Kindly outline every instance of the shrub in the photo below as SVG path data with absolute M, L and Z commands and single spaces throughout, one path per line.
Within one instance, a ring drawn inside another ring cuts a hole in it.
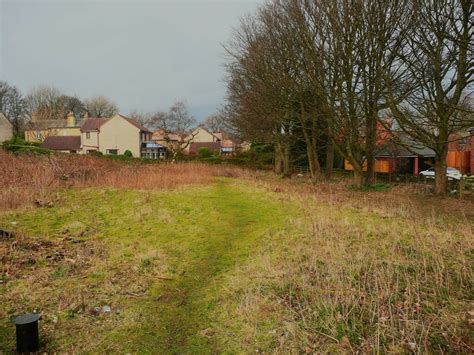
M 211 156 L 211 152 L 210 152 L 209 148 L 205 147 L 202 147 L 198 149 L 198 154 L 199 158 L 209 158 Z
M 16 154 L 24 153 L 45 154 L 52 154 L 54 151 L 47 149 L 39 147 L 41 143 L 37 142 L 28 142 L 23 139 L 19 137 L 15 137 L 10 140 L 3 142 L 2 147 L 7 151 L 12 152 Z
M 131 151 L 130 150 L 126 150 L 123 155 L 127 157 L 133 157 L 133 155 Z

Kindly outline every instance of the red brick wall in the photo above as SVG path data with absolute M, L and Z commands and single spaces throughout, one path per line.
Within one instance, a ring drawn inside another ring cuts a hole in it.
M 470 139 L 471 154 L 470 161 L 470 169 L 471 175 L 474 175 L 474 129 L 471 129 L 470 134 L 471 134 Z

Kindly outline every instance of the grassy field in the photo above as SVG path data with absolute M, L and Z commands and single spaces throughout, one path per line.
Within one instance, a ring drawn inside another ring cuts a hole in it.
M 208 178 L 161 191 L 126 188 L 97 187 L 60 189 L 47 195 L 49 203 L 38 207 L 27 205 L 0 213 L 0 229 L 12 231 L 15 237 L 2 237 L 0 244 L 2 282 L 0 286 L 0 349 L 7 353 L 14 350 L 14 328 L 9 321 L 12 316 L 29 311 L 41 312 L 42 350 L 50 352 L 169 353 L 332 352 L 472 352 L 474 315 L 473 258 L 473 203 L 451 199 L 440 200 L 403 189 L 377 192 L 353 191 L 342 183 L 313 185 L 301 180 L 286 181 L 259 174 L 236 177 L 213 177 L 210 173 Z

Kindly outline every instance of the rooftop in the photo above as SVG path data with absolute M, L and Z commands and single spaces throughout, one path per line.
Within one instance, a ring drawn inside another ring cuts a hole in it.
M 81 136 L 48 136 L 40 146 L 47 149 L 64 151 L 71 150 L 79 150 L 81 146 Z

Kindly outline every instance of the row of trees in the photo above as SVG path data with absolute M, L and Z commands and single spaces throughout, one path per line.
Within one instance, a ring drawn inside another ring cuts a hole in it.
M 103 96 L 99 96 L 84 100 L 82 100 L 74 96 L 69 96 L 64 94 L 56 88 L 44 86 L 38 87 L 30 91 L 27 95 L 23 95 L 15 86 L 11 85 L 6 82 L 0 81 L 0 112 L 4 113 L 7 118 L 13 125 L 15 134 L 20 135 L 25 125 L 33 119 L 37 121 L 62 119 L 66 118 L 67 114 L 72 111 L 76 117 L 83 118 L 86 112 L 92 117 L 109 117 L 119 112 L 117 106 L 111 101 Z
M 326 177 L 330 179 L 335 152 L 353 165 L 356 184 L 372 184 L 374 180 L 375 157 L 380 128 L 402 132 L 423 145 L 433 149 L 436 155 L 436 193 L 444 194 L 446 190 L 446 161 L 450 134 L 474 124 L 469 100 L 474 80 L 473 38 L 474 34 L 473 2 L 469 0 L 274 0 L 261 7 L 256 14 L 243 19 L 239 28 L 226 48 L 229 55 L 227 70 L 228 105 L 227 112 L 233 127 L 248 140 L 272 142 L 275 147 L 275 170 L 288 175 L 295 145 L 303 145 L 312 177 L 317 178 L 321 173 L 321 164 L 325 164 Z M 364 164 L 368 165 L 364 181 L 363 176 Z M 393 134 L 394 141 L 401 134 Z

